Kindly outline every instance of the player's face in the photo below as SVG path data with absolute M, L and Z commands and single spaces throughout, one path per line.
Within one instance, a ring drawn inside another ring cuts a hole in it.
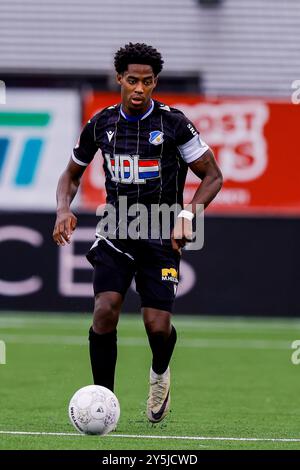
M 129 64 L 127 70 L 122 74 L 117 74 L 117 80 L 121 87 L 121 94 L 123 109 L 128 114 L 141 114 L 147 111 L 150 105 L 150 101 L 153 90 L 157 83 L 157 77 L 155 77 L 151 66 L 140 64 Z

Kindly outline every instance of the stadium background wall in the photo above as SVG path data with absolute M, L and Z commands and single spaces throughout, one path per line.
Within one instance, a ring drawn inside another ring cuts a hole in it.
M 175 313 L 209 315 L 300 316 L 299 281 L 300 250 L 298 241 L 300 237 L 300 220 L 296 218 L 207 217 L 205 219 L 205 241 L 203 250 L 184 253 L 182 266 L 183 286 L 184 291 L 177 297 Z M 91 245 L 96 224 L 96 217 L 90 214 L 80 214 L 78 228 L 72 246 L 58 249 L 51 239 L 53 225 L 55 218 L 53 213 L 8 213 L 2 212 L 0 230 L 0 310 L 43 311 L 92 312 L 93 302 L 91 286 L 92 272 L 84 256 Z M 123 312 L 139 312 L 139 299 L 131 288 L 126 296 Z

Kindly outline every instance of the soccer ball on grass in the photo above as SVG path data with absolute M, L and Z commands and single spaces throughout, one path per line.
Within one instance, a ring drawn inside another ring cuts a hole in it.
M 120 408 L 118 400 L 114 393 L 110 390 L 104 387 L 96 385 L 90 385 L 79 389 L 73 396 L 70 401 L 68 410 L 70 420 L 74 427 L 80 432 L 84 434 L 97 435 L 103 435 L 107 434 L 116 428 L 120 415 Z

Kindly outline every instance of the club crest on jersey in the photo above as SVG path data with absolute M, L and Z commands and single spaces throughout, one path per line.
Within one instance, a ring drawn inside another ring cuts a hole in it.
M 150 133 L 149 142 L 154 145 L 161 145 L 164 141 L 164 137 L 163 139 L 164 133 L 160 131 L 153 131 L 151 132 Z

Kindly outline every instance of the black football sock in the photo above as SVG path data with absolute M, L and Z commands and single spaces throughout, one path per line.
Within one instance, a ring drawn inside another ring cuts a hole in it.
M 113 391 L 114 389 L 114 379 L 117 356 L 117 331 L 115 330 L 109 333 L 101 334 L 95 333 L 91 327 L 89 331 L 89 344 L 90 358 L 94 382 L 94 384 L 103 386 Z
M 155 373 L 160 374 L 164 373 L 168 367 L 174 348 L 177 338 L 176 328 L 172 325 L 171 335 L 166 339 L 163 334 L 158 333 L 156 334 L 148 334 L 149 343 L 152 351 L 153 356 L 152 363 L 152 369 Z

